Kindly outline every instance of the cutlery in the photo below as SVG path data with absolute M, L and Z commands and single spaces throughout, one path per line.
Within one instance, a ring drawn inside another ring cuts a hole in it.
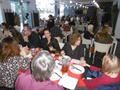
M 73 69 L 75 69 L 79 71 L 81 71 L 81 70 L 73 65 L 71 65 Z
M 58 74 L 59 73 L 54 72 L 55 74 L 61 78 L 63 77 Z

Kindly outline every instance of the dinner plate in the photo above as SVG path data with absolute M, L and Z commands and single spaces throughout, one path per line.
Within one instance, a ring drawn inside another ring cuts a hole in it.
M 73 63 L 80 64 L 80 60 L 76 59 L 72 59 L 71 62 Z
M 62 72 L 59 70 L 54 70 L 52 76 L 50 78 L 51 81 L 55 81 L 60 79 L 62 76 Z
M 70 68 L 69 68 L 71 72 L 76 74 L 80 74 L 84 73 L 85 70 L 84 67 L 83 67 L 79 65 L 72 65 L 74 66 L 70 66 Z M 78 71 L 78 69 L 79 69 L 79 70 Z

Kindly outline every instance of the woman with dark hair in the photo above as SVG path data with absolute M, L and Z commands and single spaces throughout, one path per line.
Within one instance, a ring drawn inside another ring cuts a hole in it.
M 10 34 L 8 29 L 9 25 L 7 23 L 3 22 L 1 25 L 1 27 L 3 31 L 2 30 L 3 36 L 4 39 L 6 37 L 9 36 L 9 34 Z
M 10 32 L 12 37 L 14 38 L 17 43 L 23 46 L 26 46 L 24 44 L 24 40 L 22 34 L 13 27 L 10 27 L 8 28 Z
M 16 82 L 15 83 L 15 90 L 64 90 L 62 86 L 60 86 L 57 84 L 53 84 L 50 80 L 50 78 L 53 72 L 53 70 L 55 66 L 55 62 L 54 58 L 50 55 L 48 51 L 42 50 L 44 51 L 42 51 L 39 53 L 37 55 L 32 61 L 31 66 L 31 72 L 30 74 L 30 69 L 29 69 L 24 73 L 20 74 L 17 78 Z
M 78 59 L 78 60 L 82 57 L 84 56 L 84 46 L 81 42 L 81 35 L 77 33 L 73 34 L 72 34 L 69 39 L 69 42 L 66 43 L 62 49 L 61 54 L 65 54 L 71 57 L 71 58 Z
M 44 31 L 44 36 L 46 37 L 42 39 L 42 44 L 43 48 L 42 46 L 43 50 L 47 50 L 52 53 L 55 53 L 56 51 L 60 51 L 59 43 L 58 43 L 57 39 L 56 39 L 53 37 L 52 37 L 50 32 L 49 29 L 46 28 Z
M 18 44 L 14 39 L 10 37 L 5 37 L 7 38 L 4 38 L 2 42 L 2 46 L 0 54 L 0 90 L 13 90 L 14 86 L 14 82 L 17 76 L 20 69 L 27 69 L 29 66 L 29 61 L 28 59 L 24 59 L 23 56 L 21 56 L 23 53 L 24 52 L 22 48 L 20 48 Z

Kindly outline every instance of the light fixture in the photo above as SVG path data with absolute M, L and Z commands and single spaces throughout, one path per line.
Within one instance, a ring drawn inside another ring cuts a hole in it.
M 73 2 L 70 0 L 70 4 L 71 3 Z
M 100 8 L 98 4 L 95 0 L 92 1 L 92 2 L 94 6 L 97 6 L 95 7 Z

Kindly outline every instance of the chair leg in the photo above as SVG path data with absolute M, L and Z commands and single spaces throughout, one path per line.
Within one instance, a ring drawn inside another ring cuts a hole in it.
M 95 51 L 93 54 L 93 57 L 92 64 L 94 64 L 95 55 Z
M 84 58 L 86 55 L 86 48 L 84 48 Z
M 91 52 L 89 52 L 89 59 L 91 56 Z

